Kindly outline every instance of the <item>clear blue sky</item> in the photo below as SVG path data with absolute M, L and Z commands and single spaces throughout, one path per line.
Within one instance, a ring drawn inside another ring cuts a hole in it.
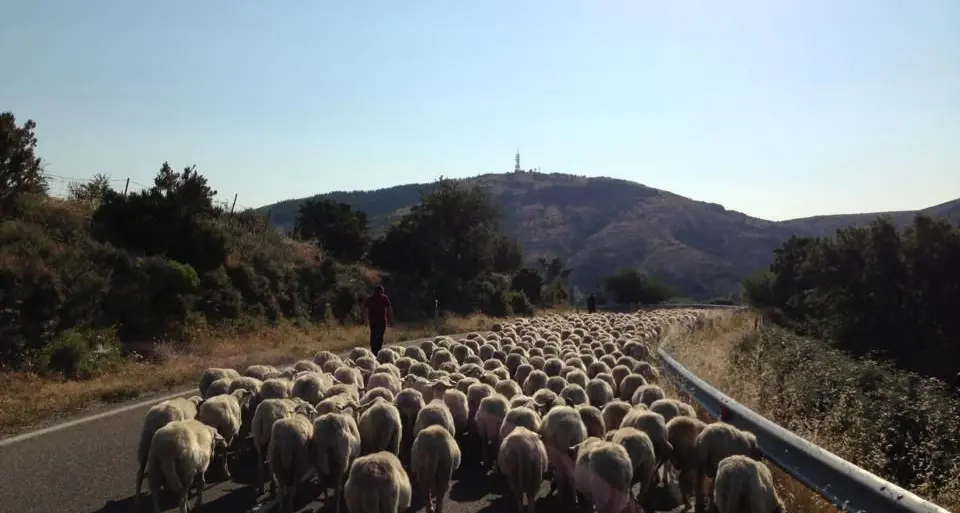
M 195 163 L 226 200 L 238 192 L 240 205 L 251 206 L 338 189 L 366 189 L 511 169 L 514 150 L 520 148 L 524 165 L 554 172 L 621 177 L 772 220 L 817 214 L 919 208 L 960 197 L 960 0 L 764 0 L 737 1 L 545 0 L 422 1 L 228 0 L 0 0 L 0 108 L 37 121 L 40 149 L 54 175 L 84 177 L 99 172 L 147 184 L 165 159 L 177 168 Z

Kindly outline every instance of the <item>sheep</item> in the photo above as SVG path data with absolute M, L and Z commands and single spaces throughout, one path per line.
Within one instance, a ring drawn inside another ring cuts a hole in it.
M 503 396 L 509 400 L 518 395 L 522 394 L 522 389 L 517 383 L 510 379 L 506 379 L 498 382 L 494 387 L 495 392 Z
M 271 378 L 264 381 L 261 386 L 260 395 L 260 399 L 282 398 L 286 398 L 290 396 L 291 381 L 281 378 Z
M 703 494 L 705 477 L 712 481 L 707 494 L 712 497 L 715 478 L 720 461 L 729 456 L 736 455 L 744 455 L 759 461 L 763 456 L 756 438 L 752 433 L 740 430 L 732 425 L 722 422 L 716 422 L 705 426 L 696 438 L 697 460 L 697 476 L 695 486 L 696 493 L 695 504 L 698 510 L 702 510 L 704 500 Z
M 666 425 L 668 440 L 674 449 L 670 459 L 671 466 L 678 471 L 677 479 L 684 506 L 688 506 L 690 496 L 694 494 L 698 464 L 697 447 L 696 440 L 706 425 L 698 419 L 683 416 L 679 416 L 670 420 Z
M 771 472 L 767 466 L 744 455 L 730 455 L 719 462 L 714 488 L 713 502 L 716 506 L 717 513 L 782 513 L 785 509 L 784 504 L 777 495 Z
M 218 395 L 230 393 L 232 381 L 233 383 L 234 378 L 224 377 L 226 378 L 220 378 L 209 384 L 201 397 L 208 398 Z
M 434 511 L 433 503 L 436 502 L 436 513 L 442 513 L 443 509 L 444 498 L 449 488 L 453 473 L 461 464 L 461 451 L 450 432 L 441 426 L 433 425 L 418 432 L 411 450 L 411 471 L 417 484 L 426 497 L 426 512 Z
M 402 430 L 403 436 L 401 442 L 401 461 L 406 463 L 409 459 L 409 453 L 414 437 L 415 432 L 414 427 L 417 417 L 425 404 L 423 396 L 418 390 L 410 388 L 405 388 L 394 398 L 394 403 L 397 408 L 401 418 Z
M 474 421 L 477 436 L 481 445 L 481 464 L 485 466 L 494 462 L 498 449 L 500 428 L 509 409 L 509 404 L 506 398 L 497 393 L 481 399 Z
M 356 410 L 360 408 L 360 401 L 348 392 L 344 392 L 328 396 L 316 405 L 317 414 L 334 413 L 339 413 L 349 409 Z
M 399 457 L 399 448 L 402 435 L 402 423 L 399 412 L 395 406 L 382 398 L 376 398 L 372 402 L 362 406 L 358 424 L 361 440 L 361 446 L 362 454 L 369 454 L 381 451 L 387 451 Z
M 674 399 L 665 398 L 663 399 L 658 399 L 649 405 L 649 410 L 660 414 L 667 423 L 674 418 L 680 415 L 680 406 L 681 402 Z
M 640 483 L 640 489 L 636 498 L 637 502 L 642 505 L 648 492 L 653 488 L 656 471 L 656 457 L 654 445 L 649 436 L 644 432 L 632 427 L 626 427 L 607 432 L 606 440 L 619 444 L 625 448 L 630 458 L 633 468 L 633 484 Z
M 438 425 L 449 431 L 452 436 L 456 436 L 458 432 L 450 409 L 442 399 L 436 399 L 423 406 L 417 415 L 413 428 L 415 437 L 417 433 L 430 426 L 434 425 Z
M 315 406 L 323 399 L 327 390 L 332 384 L 323 374 L 309 373 L 300 376 L 295 379 L 292 384 L 290 394 L 293 397 L 299 398 Z
M 621 380 L 619 384 L 619 398 L 624 401 L 631 401 L 636 390 L 645 385 L 648 385 L 646 380 L 641 374 L 629 374 Z
M 672 453 L 672 446 L 667 439 L 666 426 L 663 418 L 660 414 L 649 411 L 640 411 L 636 408 L 631 410 L 621 423 L 621 427 L 634 427 L 646 433 L 650 438 L 654 445 L 657 461 L 657 468 L 664 464 L 670 457 Z M 667 478 L 665 474 L 664 483 L 666 484 Z
M 226 441 L 217 433 L 215 428 L 206 425 L 195 419 L 190 418 L 170 422 L 155 432 L 150 447 L 147 462 L 147 478 L 153 501 L 153 513 L 160 513 L 159 494 L 162 485 L 178 496 L 178 504 L 181 513 L 185 513 L 189 510 L 187 502 L 190 486 L 195 487 L 197 496 L 195 507 L 202 505 L 202 496 L 205 483 L 204 475 L 215 453 L 226 450 Z
M 567 449 L 581 442 L 587 438 L 587 430 L 579 414 L 574 408 L 566 406 L 559 406 L 550 410 L 543 418 L 540 432 L 549 457 L 549 464 L 554 474 L 555 486 L 560 494 L 561 500 L 569 500 L 574 493 L 573 470 L 573 462 Z
M 328 413 L 318 417 L 314 422 L 313 446 L 314 454 L 314 459 L 320 482 L 325 489 L 328 484 L 333 486 L 335 490 L 334 495 L 336 513 L 339 513 L 348 471 L 352 463 L 360 456 L 361 444 L 359 429 L 352 415 L 340 413 Z
M 393 402 L 395 398 L 393 392 L 386 388 L 377 386 L 378 387 L 368 388 L 359 401 L 361 406 L 369 403 L 379 397 L 389 402 Z
M 410 479 L 397 457 L 389 452 L 382 451 L 372 454 L 358 457 L 351 467 L 343 490 L 349 513 L 399 513 L 406 510 L 410 505 L 412 494 Z
M 576 409 L 587 429 L 588 437 L 595 437 L 602 438 L 605 434 L 606 430 L 600 410 L 594 406 L 586 405 L 577 405 Z
M 520 406 L 509 409 L 501 424 L 498 436 L 501 442 L 511 432 L 518 427 L 523 427 L 535 433 L 540 431 L 541 417 L 535 410 L 529 407 Z
M 559 396 L 563 399 L 566 404 L 571 406 L 575 406 L 589 403 L 589 399 L 585 390 L 580 385 L 573 383 L 569 383 L 559 392 Z
M 195 418 L 197 412 L 196 408 L 192 408 L 194 403 L 181 399 L 163 401 L 151 407 L 146 414 L 139 439 L 137 454 L 139 466 L 136 475 L 136 482 L 135 501 L 139 506 L 142 485 L 152 442 L 155 432 L 171 422 Z
M 589 400 L 590 405 L 601 408 L 608 402 L 614 400 L 614 394 L 613 389 L 607 381 L 595 378 L 589 381 L 585 390 Z
M 615 400 L 606 404 L 601 411 L 601 414 L 607 431 L 613 430 L 619 428 L 620 424 L 631 408 L 630 404 L 621 400 Z
M 517 502 L 517 513 L 523 513 L 523 504 L 525 498 L 528 506 L 528 513 L 534 513 L 536 496 L 539 490 L 549 463 L 546 447 L 534 430 L 529 429 L 522 425 L 518 425 L 502 438 L 497 460 L 499 471 L 504 475 L 511 491 L 515 495 Z
M 219 395 L 210 398 L 201 405 L 197 417 L 202 423 L 215 428 L 220 436 L 224 438 L 228 447 L 232 445 L 241 428 L 241 412 L 249 407 L 253 395 L 248 391 L 239 388 L 231 394 Z M 222 471 L 227 478 L 231 477 L 228 465 L 228 455 L 224 453 Z
M 367 383 L 367 388 L 381 387 L 390 391 L 394 396 L 400 392 L 402 388 L 402 386 L 399 378 L 391 373 L 376 373 L 371 375 L 369 380 Z
M 209 368 L 204 371 L 199 380 L 198 389 L 202 397 L 206 398 L 210 397 L 208 394 L 208 389 L 211 384 L 220 379 L 225 379 L 231 381 L 240 378 L 240 373 L 233 369 L 227 368 Z
M 442 400 L 449 410 L 453 419 L 455 428 L 455 435 L 465 433 L 469 422 L 469 409 L 468 400 L 466 394 L 458 390 L 452 389 L 447 390 L 443 393 Z
M 594 437 L 589 437 L 579 444 L 570 447 L 570 456 L 576 458 L 574 474 L 576 490 L 590 503 L 596 505 L 598 513 L 619 513 L 625 509 L 630 500 L 630 489 L 633 479 L 633 465 L 627 452 L 623 446 Z M 587 511 L 593 509 L 587 506 Z
M 652 384 L 648 384 L 642 386 L 636 390 L 630 400 L 633 405 L 643 404 L 644 406 L 648 407 L 657 400 L 665 398 L 665 395 L 663 391 L 659 386 Z
M 268 399 L 260 403 L 256 408 L 251 424 L 251 432 L 257 457 L 258 476 L 257 489 L 258 494 L 263 493 L 264 489 L 264 462 L 268 453 L 269 445 L 272 435 L 272 427 L 276 421 L 293 415 L 299 412 L 309 417 L 316 413 L 312 406 L 300 399 Z M 276 484 L 272 477 L 272 473 L 268 465 L 267 470 L 271 485 L 271 494 L 276 492 Z
M 260 381 L 262 381 L 278 373 L 278 371 L 275 367 L 266 365 L 250 365 L 242 372 L 242 377 L 250 377 Z
M 309 473 L 312 467 L 311 462 L 310 445 L 314 435 L 314 426 L 312 421 L 305 416 L 295 414 L 276 421 L 272 426 L 268 454 L 270 470 L 279 486 L 280 511 L 292 512 L 296 488 Z

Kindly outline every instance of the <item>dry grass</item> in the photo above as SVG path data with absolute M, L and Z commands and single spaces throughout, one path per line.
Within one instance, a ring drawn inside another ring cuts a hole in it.
M 109 372 L 87 380 L 68 380 L 18 372 L 0 372 L 0 387 L 4 392 L 0 399 L 0 433 L 10 434 L 55 417 L 76 412 L 99 403 L 110 403 L 128 400 L 147 393 L 174 389 L 195 382 L 203 370 L 212 366 L 225 366 L 241 368 L 254 363 L 277 364 L 288 363 L 301 358 L 309 358 L 320 349 L 339 351 L 358 345 L 367 346 L 370 334 L 365 326 L 345 326 L 301 328 L 285 324 L 278 327 L 264 328 L 242 333 L 230 333 L 207 331 L 194 334 L 189 348 L 178 349 L 173 346 L 162 346 L 158 351 L 158 362 L 149 362 L 134 358 L 126 359 Z M 387 328 L 385 344 L 443 334 L 453 334 L 488 329 L 493 320 L 487 316 L 476 315 L 468 317 L 450 317 L 436 324 Z
M 923 379 L 870 360 L 857 360 L 818 341 L 802 338 L 775 327 L 754 330 L 754 313 L 743 312 L 718 318 L 711 325 L 691 335 L 669 338 L 663 343 L 669 353 L 697 376 L 774 422 L 845 459 L 952 511 L 960 511 L 960 399 L 935 380 Z M 779 492 L 790 512 L 836 512 L 835 508 L 785 473 L 775 470 Z

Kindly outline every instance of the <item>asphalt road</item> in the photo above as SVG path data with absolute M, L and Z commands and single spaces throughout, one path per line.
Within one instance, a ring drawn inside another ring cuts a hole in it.
M 136 449 L 143 418 L 149 408 L 167 396 L 160 396 L 64 421 L 43 429 L 0 440 L 0 511 L 26 513 L 127 513 L 137 511 L 134 504 Z M 198 511 L 217 513 L 241 513 L 255 510 L 260 513 L 277 510 L 267 497 L 256 497 L 253 487 L 256 475 L 252 463 L 233 466 L 233 479 L 226 481 L 220 475 L 215 462 L 208 474 L 209 482 L 204 491 L 204 507 Z M 467 462 L 450 492 L 445 508 L 446 513 L 460 513 L 514 511 L 513 501 L 499 476 L 483 476 Z M 152 500 L 145 480 L 140 511 L 151 511 Z M 164 513 L 177 510 L 175 501 L 165 493 L 161 503 Z M 554 496 L 538 501 L 537 508 L 543 512 L 543 506 L 558 512 Z M 298 505 L 303 512 L 317 511 L 323 503 L 313 502 Z M 177 395 L 186 396 L 194 394 L 195 390 L 187 390 Z

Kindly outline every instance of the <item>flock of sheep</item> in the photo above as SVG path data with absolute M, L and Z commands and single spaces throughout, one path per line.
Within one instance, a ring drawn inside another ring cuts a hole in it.
M 414 487 L 423 494 L 427 513 L 442 513 L 453 474 L 465 461 L 503 476 L 516 501 L 517 513 L 532 512 L 544 479 L 550 480 L 550 491 L 584 510 L 602 513 L 639 512 L 649 490 L 675 479 L 687 507 L 693 495 L 697 509 L 704 510 L 707 498 L 718 513 L 771 513 L 783 510 L 754 435 L 721 422 L 702 423 L 691 404 L 667 397 L 657 384 L 660 372 L 651 364 L 652 350 L 670 330 L 690 330 L 705 322 L 706 310 L 661 310 L 630 314 L 569 314 L 517 319 L 492 326 L 492 333 L 472 333 L 459 340 L 443 336 L 406 347 L 385 347 L 375 356 L 367 348 L 355 347 L 344 358 L 326 350 L 284 369 L 256 364 L 242 371 L 212 367 L 201 376 L 198 396 L 161 402 L 147 412 L 138 450 L 137 505 L 145 475 L 158 513 L 161 487 L 178 495 L 180 512 L 187 512 L 189 488 L 196 488 L 196 505 L 201 505 L 206 471 L 215 458 L 229 477 L 228 460 L 249 449 L 256 454 L 259 494 L 269 481 L 272 494 L 278 494 L 281 511 L 292 511 L 294 495 L 315 478 L 323 500 L 333 500 L 338 513 L 343 502 L 350 513 L 399 513 L 410 507 Z

